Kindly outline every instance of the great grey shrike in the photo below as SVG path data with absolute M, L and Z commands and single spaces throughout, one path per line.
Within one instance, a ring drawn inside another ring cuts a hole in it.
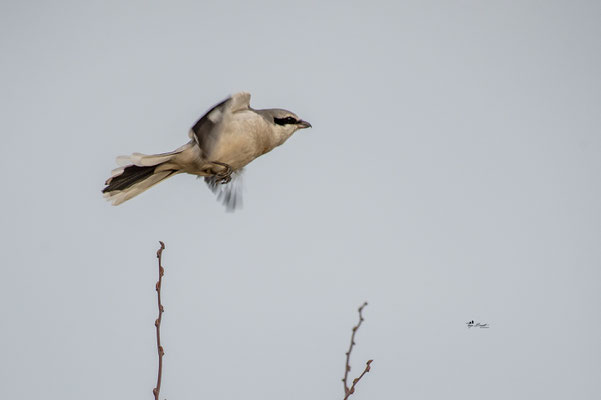
M 112 175 L 105 183 L 106 187 L 102 190 L 104 197 L 114 205 L 118 205 L 134 197 L 162 181 L 179 173 L 186 173 L 204 177 L 205 182 L 224 204 L 228 210 L 234 210 L 241 200 L 240 185 L 234 184 L 239 180 L 242 169 L 253 160 L 282 144 L 297 130 L 311 127 L 310 123 L 302 120 L 292 112 L 282 109 L 271 109 L 255 110 L 250 107 L 250 93 L 239 92 L 211 108 L 189 131 L 190 141 L 173 152 L 151 155 L 135 153 L 130 156 L 121 156 L 117 158 L 117 163 L 122 166 L 112 171 Z

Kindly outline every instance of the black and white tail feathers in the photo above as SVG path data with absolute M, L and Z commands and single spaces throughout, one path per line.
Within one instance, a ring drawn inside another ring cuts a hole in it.
M 104 197 L 114 205 L 118 205 L 134 197 L 169 177 L 180 172 L 176 170 L 164 170 L 157 172 L 156 170 L 158 166 L 151 166 L 141 167 L 132 165 L 123 168 L 123 172 L 119 175 L 109 178 L 106 183 L 108 185 L 103 190 Z
M 112 171 L 112 175 L 105 183 L 107 186 L 102 190 L 104 197 L 114 205 L 118 205 L 134 197 L 169 177 L 181 172 L 173 165 L 169 167 L 171 159 L 180 152 L 185 149 L 183 147 L 173 152 L 154 155 L 147 155 L 135 153 L 130 156 L 121 156 L 117 158 L 117 163 L 123 166 Z

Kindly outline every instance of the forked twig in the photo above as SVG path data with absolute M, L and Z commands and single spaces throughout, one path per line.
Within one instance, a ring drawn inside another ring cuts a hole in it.
M 348 351 L 344 354 L 346 354 L 346 358 L 345 371 L 344 376 L 342 380 L 344 385 L 344 394 L 345 392 L 344 400 L 346 400 L 354 393 L 356 385 L 366 373 L 370 371 L 370 365 L 374 360 L 368 360 L 365 368 L 361 375 L 354 379 L 350 388 L 348 385 L 348 375 L 351 369 L 350 362 L 350 356 L 353 348 L 355 344 L 355 335 L 364 320 L 362 313 L 364 307 L 369 304 L 365 302 L 358 308 L 359 317 L 359 321 L 357 325 L 352 328 L 352 332 L 350 345 Z
M 161 290 L 162 278 L 164 274 L 164 269 L 162 266 L 162 253 L 165 248 L 164 242 L 159 241 L 160 245 L 161 246 L 157 252 L 158 263 L 159 267 L 159 278 L 155 286 L 157 293 L 158 310 L 159 312 L 158 317 L 155 321 L 157 345 L 158 357 L 158 373 L 156 386 L 153 390 L 155 400 L 159 400 L 159 396 L 160 392 L 162 375 L 162 361 L 164 353 L 163 347 L 161 346 L 160 335 L 160 329 L 164 308 L 161 302 Z

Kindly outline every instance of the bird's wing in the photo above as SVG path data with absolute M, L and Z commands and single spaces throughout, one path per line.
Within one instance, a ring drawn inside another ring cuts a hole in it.
M 202 116 L 190 130 L 189 135 L 191 139 L 195 140 L 202 151 L 203 157 L 208 157 L 216 142 L 219 134 L 219 126 L 226 116 L 233 113 L 250 109 L 250 94 L 245 92 L 241 92 L 233 95 L 210 109 L 206 114 Z
M 232 212 L 242 207 L 242 194 L 243 188 L 242 175 L 243 169 L 238 170 L 233 172 L 231 176 L 232 180 L 226 184 L 220 184 L 214 176 L 206 177 L 204 179 L 210 189 L 216 194 L 218 201 L 222 202 L 228 212 Z

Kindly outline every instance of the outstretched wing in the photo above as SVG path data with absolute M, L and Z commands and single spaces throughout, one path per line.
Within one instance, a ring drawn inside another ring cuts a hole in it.
M 242 175 L 243 169 L 234 171 L 231 176 L 232 180 L 226 184 L 220 184 L 214 176 L 206 177 L 204 179 L 210 189 L 216 194 L 218 201 L 222 202 L 228 212 L 232 212 L 242 207 L 242 194 L 243 188 Z
M 209 159 L 212 149 L 217 141 L 220 129 L 219 126 L 222 122 L 229 114 L 250 109 L 250 94 L 245 92 L 239 92 L 226 99 L 220 103 L 211 108 L 206 114 L 201 117 L 191 129 L 189 133 L 190 138 L 195 140 L 202 151 L 202 156 Z

